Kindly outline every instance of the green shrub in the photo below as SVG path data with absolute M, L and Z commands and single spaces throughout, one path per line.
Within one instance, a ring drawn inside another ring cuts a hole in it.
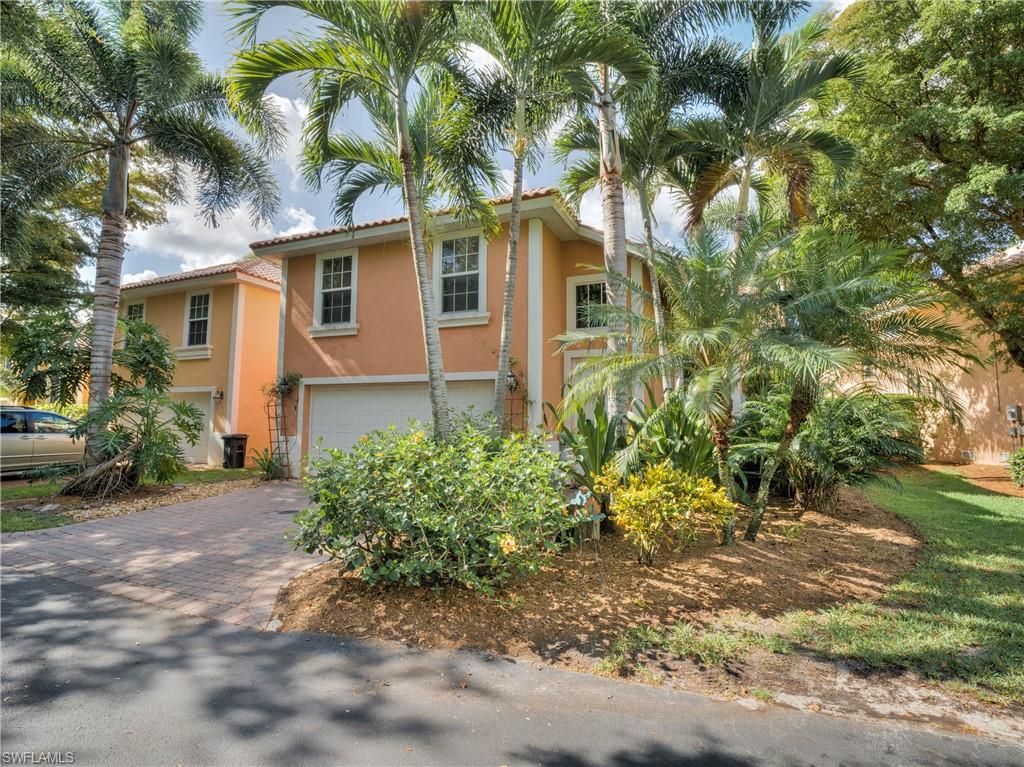
M 608 514 L 608 496 L 598 492 L 594 486 L 598 478 L 616 458 L 619 451 L 625 444 L 620 428 L 623 416 L 609 416 L 604 397 L 597 397 L 589 409 L 577 406 L 566 409 L 558 409 L 545 402 L 545 425 L 556 430 L 561 448 L 569 453 L 572 461 L 569 472 L 576 484 L 590 489 L 600 504 L 602 513 Z M 576 423 L 570 428 L 568 422 L 571 418 Z
M 598 490 L 611 493 L 611 507 L 616 525 L 622 529 L 626 538 L 637 547 L 638 561 L 642 564 L 651 565 L 657 551 L 665 541 L 674 539 L 681 545 L 693 540 L 701 530 L 717 530 L 725 519 L 735 511 L 735 505 L 728 500 L 724 490 L 705 477 L 693 477 L 673 467 L 669 460 L 652 465 L 622 481 L 617 470 L 612 470 L 598 479 Z
M 369 583 L 403 583 L 409 585 L 462 585 L 489 593 L 515 576 L 536 572 L 557 549 L 559 536 L 578 522 L 567 512 L 562 493 L 566 466 L 544 445 L 540 435 L 502 435 L 467 422 L 458 427 L 448 442 L 438 442 L 415 423 L 410 431 L 389 430 L 375 432 L 361 439 L 349 452 L 330 450 L 326 457 L 312 462 L 306 484 L 313 506 L 298 515 L 297 546 L 310 553 L 322 553 L 339 560 Z
M 1022 447 L 1012 453 L 1008 460 L 1011 479 L 1019 486 L 1024 487 L 1024 447 Z
M 249 451 L 255 467 L 264 481 L 269 481 L 281 478 L 283 474 L 283 467 L 280 460 L 275 456 L 271 450 L 264 448 L 261 452 L 254 449 Z
M 785 468 L 788 476 L 804 509 L 828 512 L 834 507 L 840 487 L 858 486 L 870 483 L 896 483 L 890 471 L 898 465 L 919 462 L 924 459 L 916 415 L 903 399 L 867 394 L 852 394 L 821 399 L 792 445 Z
M 716 470 L 714 449 L 709 428 L 686 413 L 681 397 L 673 392 L 660 407 L 656 404 L 653 390 L 647 385 L 647 399 L 634 399 L 627 417 L 630 428 L 629 440 L 630 445 L 624 453 L 628 469 L 635 470 L 640 465 L 656 464 L 668 459 L 675 468 L 691 475 L 712 477 Z

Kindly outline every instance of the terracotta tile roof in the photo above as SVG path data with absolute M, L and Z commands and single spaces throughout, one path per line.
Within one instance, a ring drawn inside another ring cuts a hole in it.
M 277 284 L 281 284 L 281 271 L 279 266 L 269 261 L 259 258 L 248 258 L 239 261 L 211 266 L 189 271 L 166 275 L 127 284 L 122 286 L 123 291 L 131 289 L 225 274 L 234 272 L 244 274 Z
M 383 219 L 357 224 L 350 227 L 337 227 L 306 232 L 263 240 L 251 243 L 250 247 L 254 249 L 306 240 L 320 237 L 365 230 L 383 226 L 405 222 L 408 217 L 402 216 Z M 539 198 L 558 194 L 557 190 L 551 187 L 545 187 L 523 191 L 523 200 Z M 496 205 L 511 203 L 511 194 L 490 199 L 491 204 Z

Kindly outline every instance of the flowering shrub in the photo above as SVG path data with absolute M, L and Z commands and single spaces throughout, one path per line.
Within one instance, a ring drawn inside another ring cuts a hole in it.
M 637 547 L 638 562 L 651 565 L 657 551 L 665 540 L 673 538 L 681 544 L 693 541 L 701 530 L 718 530 L 725 519 L 735 511 L 735 505 L 728 500 L 724 490 L 705 477 L 695 477 L 674 468 L 669 460 L 646 467 L 641 473 L 630 475 L 623 483 L 617 470 L 606 471 L 597 483 L 603 491 L 611 493 L 611 507 L 616 525 L 624 531 L 625 537 Z
M 460 584 L 489 593 L 515 576 L 536 572 L 557 549 L 559 536 L 578 521 L 566 511 L 561 489 L 566 468 L 537 435 L 501 435 L 466 422 L 445 442 L 437 442 L 415 423 L 411 431 L 385 430 L 367 435 L 348 452 L 333 450 L 311 465 L 306 485 L 314 506 L 297 516 L 297 546 L 311 553 L 322 553 L 341 561 L 368 583 L 404 583 L 410 585 Z

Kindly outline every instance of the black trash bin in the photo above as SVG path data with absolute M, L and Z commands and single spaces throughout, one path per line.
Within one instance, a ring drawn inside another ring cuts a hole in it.
M 229 434 L 223 436 L 224 451 L 223 468 L 227 469 L 236 468 L 244 468 L 246 454 L 247 434 Z

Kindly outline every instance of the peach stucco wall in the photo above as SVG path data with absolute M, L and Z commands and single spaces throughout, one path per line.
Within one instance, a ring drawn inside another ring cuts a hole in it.
M 290 257 L 287 264 L 287 302 L 284 370 L 300 372 L 305 378 L 426 373 L 426 367 L 417 288 L 411 255 L 405 239 L 357 248 L 355 321 L 359 327 L 355 335 L 312 338 L 308 330 L 313 324 L 314 289 L 316 254 Z M 487 309 L 492 317 L 486 325 L 442 328 L 440 334 L 446 372 L 492 371 L 496 369 L 507 245 L 507 228 L 487 244 Z M 522 361 L 525 355 L 526 293 L 527 278 L 526 229 L 523 225 L 513 318 L 512 356 Z
M 268 430 L 262 404 L 261 386 L 273 381 L 276 374 L 279 321 L 279 289 L 238 282 L 209 287 L 212 294 L 209 342 L 212 348 L 210 359 L 181 359 L 177 361 L 173 384 L 174 388 L 201 387 L 219 389 L 225 393 L 225 400 L 216 406 L 213 415 L 214 431 L 218 433 L 249 433 L 249 447 L 259 450 L 269 445 Z M 129 289 L 122 292 L 121 311 L 130 303 L 145 301 L 145 321 L 156 325 L 174 348 L 184 345 L 184 326 L 187 294 L 208 288 L 182 288 L 155 295 L 137 296 Z M 235 362 L 231 364 L 233 317 L 236 304 L 236 290 L 242 315 L 235 341 Z M 233 392 L 231 379 L 235 374 L 234 366 L 238 367 L 238 385 Z M 234 423 L 229 420 L 229 405 L 234 416 Z M 237 403 L 227 401 L 236 397 Z
M 240 283 L 238 287 L 241 291 L 240 314 L 241 327 L 235 345 L 241 352 L 236 359 L 241 366 L 237 387 L 238 401 L 236 422 L 231 425 L 235 431 L 248 434 L 248 448 L 260 451 L 270 446 L 268 421 L 264 408 L 263 387 L 274 382 L 277 370 L 280 295 L 279 291 L 248 284 Z

